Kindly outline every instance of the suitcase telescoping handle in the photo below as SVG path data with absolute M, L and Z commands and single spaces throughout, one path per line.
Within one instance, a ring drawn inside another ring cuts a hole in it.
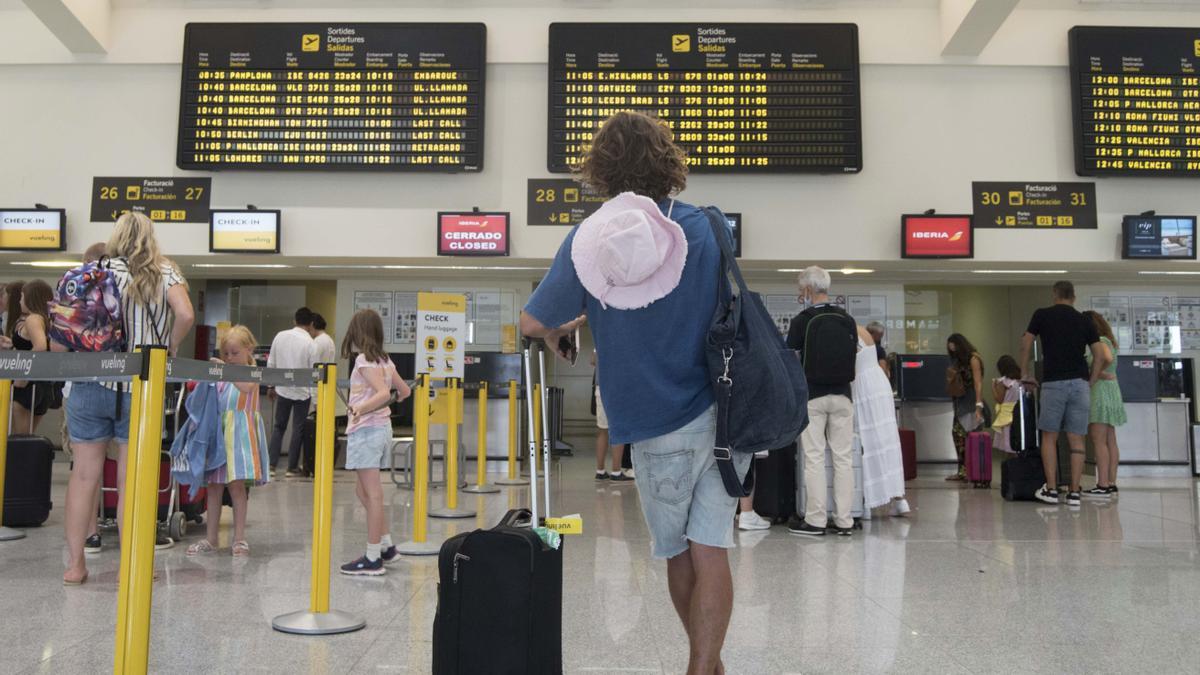
M 528 457 L 531 480 L 531 512 L 532 526 L 536 527 L 539 522 L 539 511 L 537 481 L 538 474 L 537 465 L 537 437 L 534 413 L 534 388 L 532 376 L 531 357 L 532 342 L 523 349 L 523 364 L 525 380 L 527 429 L 528 433 Z
M 551 457 L 551 448 L 554 441 L 551 437 L 550 430 L 551 410 L 549 406 L 549 388 L 547 384 L 545 356 L 545 350 L 539 349 L 538 353 L 539 363 L 540 401 L 542 432 L 542 461 L 544 484 L 544 501 L 546 517 L 551 517 L 550 504 L 550 488 L 549 469 Z

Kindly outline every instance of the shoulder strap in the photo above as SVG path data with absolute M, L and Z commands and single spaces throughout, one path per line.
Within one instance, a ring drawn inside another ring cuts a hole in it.
M 731 241 L 728 222 L 717 208 L 710 206 L 703 209 L 708 219 L 721 253 L 721 279 L 722 285 L 728 285 L 728 277 L 731 273 L 740 292 L 747 292 L 748 288 L 734 254 Z

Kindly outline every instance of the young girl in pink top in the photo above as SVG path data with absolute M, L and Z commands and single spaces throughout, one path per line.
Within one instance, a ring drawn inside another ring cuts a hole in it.
M 410 389 L 383 348 L 384 341 L 382 320 L 374 310 L 359 310 L 352 318 L 342 343 L 342 357 L 354 359 L 348 408 L 346 468 L 357 472 L 356 492 L 367 513 L 368 542 L 365 555 L 340 567 L 342 574 L 361 576 L 378 576 L 385 573 L 384 563 L 391 563 L 398 555 L 386 530 L 380 473 L 383 460 L 391 444 L 392 432 L 389 403 L 393 388 L 401 401 L 410 395 Z

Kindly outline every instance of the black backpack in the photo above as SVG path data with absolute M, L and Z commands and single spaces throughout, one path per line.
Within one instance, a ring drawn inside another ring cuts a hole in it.
M 807 309 L 804 313 L 809 319 L 805 332 L 803 363 L 806 377 L 809 384 L 832 385 L 843 385 L 854 381 L 858 345 L 857 327 L 855 322 L 845 311 L 833 306 L 825 305 Z

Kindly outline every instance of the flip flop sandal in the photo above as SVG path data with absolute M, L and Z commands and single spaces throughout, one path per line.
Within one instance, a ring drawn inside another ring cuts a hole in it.
M 203 539 L 198 542 L 189 546 L 185 553 L 188 557 L 215 552 L 216 548 L 207 539 Z
M 232 557 L 248 557 L 250 553 L 250 547 L 246 541 L 237 541 L 232 546 Z
M 88 573 L 86 573 L 78 580 L 71 580 L 63 579 L 63 586 L 80 586 L 84 584 L 88 579 Z

